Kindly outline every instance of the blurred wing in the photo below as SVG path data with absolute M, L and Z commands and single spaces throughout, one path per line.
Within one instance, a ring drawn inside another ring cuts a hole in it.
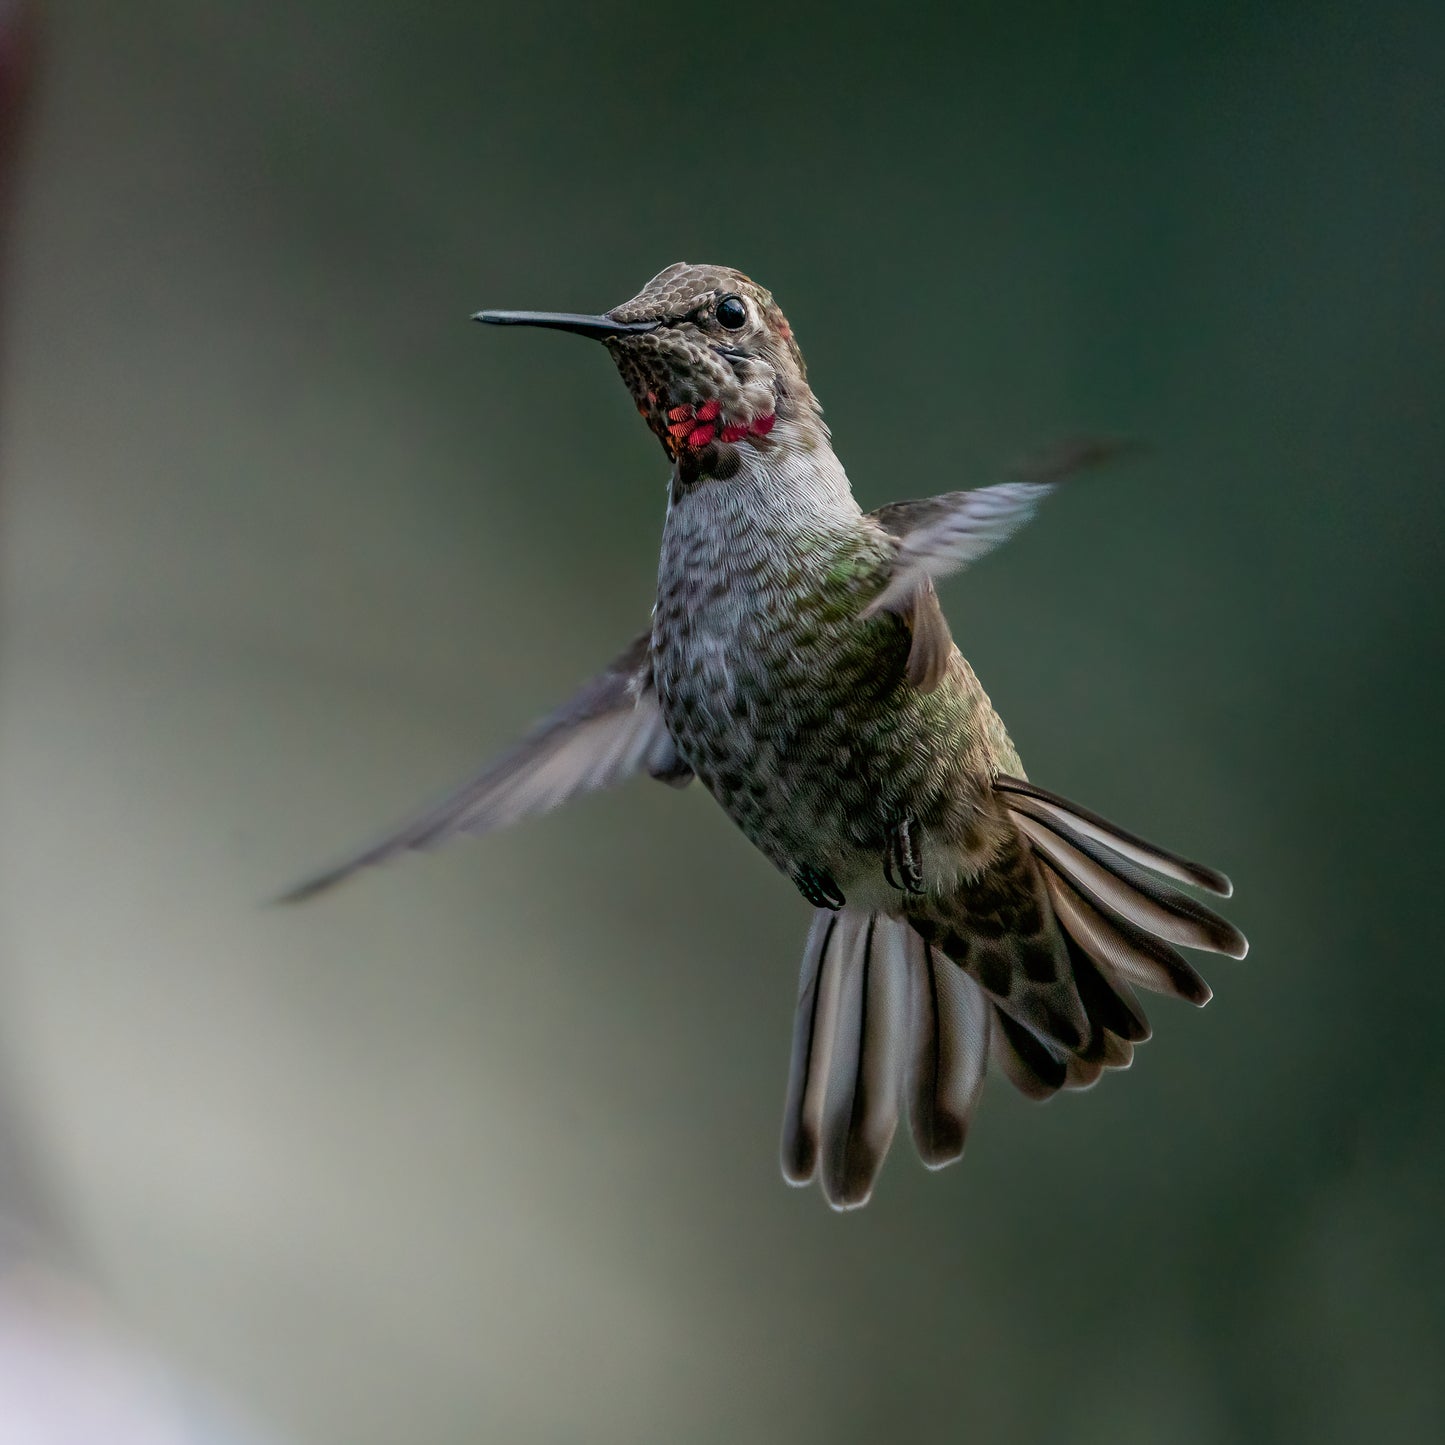
M 388 861 L 405 851 L 429 849 L 460 835 L 481 835 L 501 829 L 525 817 L 546 812 L 580 794 L 613 785 L 641 771 L 679 786 L 691 780 L 692 771 L 679 756 L 665 725 L 653 682 L 649 633 L 644 633 L 619 658 L 528 734 L 518 745 L 424 813 L 373 845 L 282 895 L 280 903 L 301 902 L 324 892 L 361 869 Z
M 912 638 L 905 673 L 908 683 L 922 692 L 933 691 L 947 674 L 956 649 L 934 587 L 934 578 L 959 569 L 1002 541 L 1027 520 L 1039 500 L 1052 489 L 1052 485 L 1020 482 L 977 491 L 952 493 L 926 499 L 890 504 L 871 514 L 871 518 L 900 541 L 883 589 L 860 613 L 865 619 L 886 611 L 901 617 Z
M 885 587 L 864 609 L 865 618 L 887 610 L 905 616 L 929 583 L 963 569 L 1004 542 L 1031 519 L 1038 506 L 1058 485 L 1080 470 L 1100 464 L 1127 449 L 1129 444 L 1106 438 L 1074 439 L 1013 467 L 1014 480 L 988 488 L 947 493 L 930 498 L 892 504 L 870 514 L 880 526 L 900 540 Z
M 1005 541 L 1031 518 L 1039 503 L 1054 490 L 1054 483 L 1013 482 L 979 490 L 949 493 L 919 501 L 893 504 L 872 515 L 876 521 L 900 538 L 887 584 L 862 612 L 865 617 L 884 611 L 902 612 L 929 583 L 964 568 Z

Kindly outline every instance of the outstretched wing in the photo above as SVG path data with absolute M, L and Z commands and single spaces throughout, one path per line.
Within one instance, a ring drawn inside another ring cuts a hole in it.
M 1052 484 L 1007 483 L 985 489 L 949 493 L 920 501 L 894 504 L 883 510 L 893 514 L 878 521 L 901 538 L 888 581 L 883 590 L 866 606 L 864 617 L 883 611 L 896 611 L 928 584 L 967 566 L 1008 539 L 1031 518 L 1039 503 L 1054 489 Z
M 906 616 L 934 581 L 966 567 L 1008 539 L 1031 518 L 1040 503 L 1073 473 L 1109 460 L 1125 447 L 1114 440 L 1089 438 L 1069 442 L 1013 468 L 1015 480 L 979 490 L 946 493 L 934 497 L 890 504 L 871 514 L 875 522 L 900 540 L 884 589 L 863 609 L 865 618 L 886 610 Z
M 424 813 L 378 842 L 283 894 L 280 903 L 301 902 L 329 889 L 361 869 L 381 863 L 409 850 L 427 850 L 461 834 L 480 835 L 501 829 L 525 817 L 546 812 L 580 794 L 615 784 L 641 771 L 678 786 L 694 776 L 677 752 L 663 720 L 653 680 L 649 633 L 644 633 L 612 664 L 530 732 L 519 744 Z

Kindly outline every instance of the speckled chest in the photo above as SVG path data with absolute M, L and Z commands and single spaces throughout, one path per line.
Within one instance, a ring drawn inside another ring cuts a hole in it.
M 876 587 L 888 550 L 857 515 L 832 517 L 777 503 L 738 484 L 709 497 L 690 497 L 671 509 L 664 536 L 653 636 L 655 675 L 664 716 L 682 754 L 721 804 L 757 845 L 785 870 L 804 862 L 846 874 L 860 857 L 874 858 L 924 756 L 901 683 L 909 644 L 905 627 L 892 616 L 861 622 L 857 613 Z

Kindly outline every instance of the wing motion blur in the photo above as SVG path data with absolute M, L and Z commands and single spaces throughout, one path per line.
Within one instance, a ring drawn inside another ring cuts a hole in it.
M 907 617 L 926 599 L 933 582 L 963 569 L 1003 543 L 1031 519 L 1039 504 L 1065 481 L 1078 472 L 1110 460 L 1129 447 L 1112 439 L 1087 438 L 1070 441 L 1012 468 L 1013 480 L 991 487 L 890 504 L 871 514 L 872 520 L 899 540 L 891 571 L 881 592 L 862 611 L 865 618 L 886 610 Z
M 285 893 L 278 902 L 300 903 L 330 889 L 363 868 L 381 864 L 407 851 L 431 849 L 459 835 L 485 835 L 532 815 L 545 813 L 581 794 L 614 785 L 642 771 L 679 787 L 692 780 L 692 771 L 679 756 L 663 720 L 653 680 L 649 633 L 644 633 L 606 669 L 537 726 L 512 749 L 420 815 L 373 844 Z

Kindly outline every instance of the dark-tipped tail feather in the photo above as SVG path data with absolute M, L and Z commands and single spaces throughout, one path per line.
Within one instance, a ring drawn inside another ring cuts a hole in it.
M 904 927 L 905 941 L 910 960 L 913 1002 L 910 1018 L 909 1102 L 912 1137 L 923 1161 L 929 1168 L 941 1168 L 962 1156 L 971 1119 L 981 1093 L 988 1060 L 992 1022 L 988 1002 L 975 981 L 909 928 Z

